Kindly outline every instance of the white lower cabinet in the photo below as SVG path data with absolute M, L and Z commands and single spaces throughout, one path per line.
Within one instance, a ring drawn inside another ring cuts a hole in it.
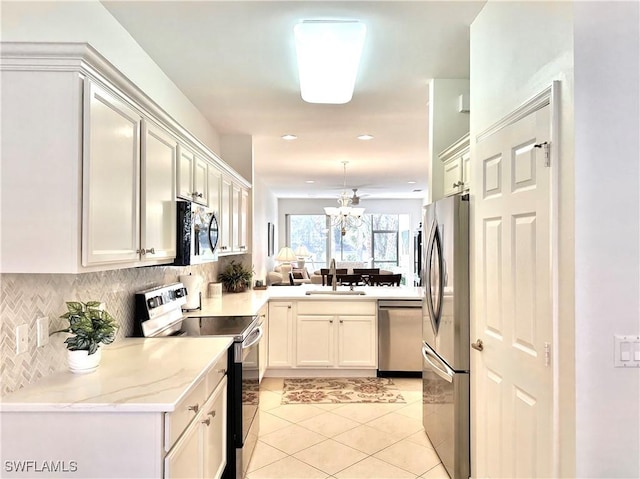
M 164 479 L 174 478 L 220 478 L 226 464 L 226 392 L 227 380 L 225 376 L 221 382 L 203 406 L 199 409 L 197 414 L 172 448 L 165 458 Z
M 268 364 L 269 368 L 289 368 L 293 366 L 293 341 L 294 333 L 293 310 L 293 302 L 271 301 L 269 304 L 269 325 L 268 348 Z
M 269 369 L 377 369 L 377 325 L 375 301 L 297 301 L 295 302 L 271 302 L 269 308 L 270 321 L 269 342 Z

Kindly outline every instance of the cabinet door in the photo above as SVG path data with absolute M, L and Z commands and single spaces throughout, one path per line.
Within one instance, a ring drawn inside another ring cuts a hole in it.
M 139 245 L 140 223 L 139 212 L 140 132 L 141 118 L 135 110 L 91 81 L 86 80 L 83 170 L 83 225 L 82 264 L 86 266 L 106 263 L 133 262 L 139 259 Z
M 205 160 L 197 156 L 196 155 L 193 172 L 193 184 L 192 197 L 194 202 L 204 205 L 208 205 L 208 171 L 209 165 Z
M 463 189 L 467 191 L 470 190 L 471 185 L 470 166 L 470 152 L 467 152 L 462 155 L 462 175 Z
M 193 172 L 196 159 L 194 153 L 182 145 L 179 145 L 178 152 L 177 183 L 177 196 L 190 201 L 193 199 Z
M 208 205 L 216 215 L 219 223 L 220 221 L 220 217 L 221 187 L 222 173 L 213 166 L 209 164 L 208 173 Z
M 268 364 L 270 368 L 288 368 L 293 366 L 293 314 L 292 303 L 288 302 L 270 302 L 269 309 Z
M 263 330 L 263 338 L 260 343 L 259 350 L 259 381 L 261 381 L 267 368 L 268 360 L 269 328 L 269 308 L 266 304 L 258 313 L 259 317 L 262 322 Z
M 459 192 L 462 181 L 462 164 L 460 156 L 447 161 L 444 165 L 444 195 L 448 196 Z
M 173 260 L 176 255 L 176 206 L 175 195 L 177 148 L 177 140 L 164 129 L 145 120 L 143 126 L 142 160 L 141 171 L 142 178 L 141 187 L 141 249 L 144 253 L 143 259 L 150 260 Z
M 338 359 L 337 366 L 342 367 L 377 367 L 377 345 L 376 322 L 375 316 L 357 316 L 338 316 Z
M 194 419 L 181 437 L 165 457 L 165 462 L 164 479 L 182 478 L 186 479 L 203 478 L 203 466 L 202 455 L 203 431 L 198 416 Z
M 249 193 L 247 189 L 241 188 L 239 199 L 240 197 L 239 214 L 239 238 L 240 250 L 245 253 L 250 252 L 249 243 Z
M 231 209 L 232 213 L 231 215 L 232 247 L 233 252 L 241 252 L 240 243 L 240 224 L 239 219 L 240 209 L 240 205 L 242 198 L 241 193 L 241 189 L 237 184 L 232 184 L 232 190 Z
M 231 180 L 223 176 L 222 180 L 221 195 L 221 203 L 219 223 L 220 233 L 220 253 L 227 253 L 231 252 L 231 228 L 232 224 L 231 215 L 232 193 L 232 185 Z
M 203 437 L 204 441 L 203 446 L 204 478 L 211 479 L 217 479 L 221 477 L 226 464 L 227 438 L 227 406 L 226 402 L 227 398 L 227 379 L 226 375 L 203 407 L 203 417 L 200 422 L 203 430 Z
M 331 315 L 298 315 L 296 323 L 296 365 L 302 367 L 329 367 L 334 365 L 334 358 L 335 338 L 334 325 L 335 317 Z

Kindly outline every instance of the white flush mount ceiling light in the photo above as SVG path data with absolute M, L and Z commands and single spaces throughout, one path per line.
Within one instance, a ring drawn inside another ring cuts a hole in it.
M 297 138 L 297 136 L 292 134 L 286 134 L 281 137 L 284 140 L 289 141 L 296 140 Z
M 361 140 L 366 141 L 370 140 L 374 138 L 372 135 L 366 134 L 362 134 L 357 137 L 357 139 Z
M 359 21 L 305 20 L 294 26 L 294 34 L 302 100 L 311 103 L 343 104 L 351 101 L 366 32 L 366 26 Z

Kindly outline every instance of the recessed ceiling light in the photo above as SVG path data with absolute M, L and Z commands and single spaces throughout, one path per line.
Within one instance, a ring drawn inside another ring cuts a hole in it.
M 281 137 L 281 138 L 285 140 L 289 141 L 297 139 L 297 136 L 292 134 L 286 134 Z
M 367 134 L 363 134 L 358 136 L 357 139 L 362 140 L 370 140 L 374 138 L 372 135 Z
M 416 184 L 416 181 L 408 181 L 408 184 Z
M 330 20 L 305 20 L 294 26 L 294 31 L 301 95 L 303 100 L 310 103 L 337 104 L 348 103 L 352 97 L 366 33 L 366 26 L 359 21 L 349 20 L 336 21 Z
M 310 184 L 312 184 L 316 182 L 313 180 L 306 180 L 305 183 Z

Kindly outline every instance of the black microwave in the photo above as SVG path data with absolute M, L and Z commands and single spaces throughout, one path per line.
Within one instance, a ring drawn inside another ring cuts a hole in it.
M 217 261 L 218 257 L 218 223 L 215 213 L 210 209 L 192 202 L 179 200 L 177 204 L 177 218 L 176 257 L 173 265 L 182 266 Z

